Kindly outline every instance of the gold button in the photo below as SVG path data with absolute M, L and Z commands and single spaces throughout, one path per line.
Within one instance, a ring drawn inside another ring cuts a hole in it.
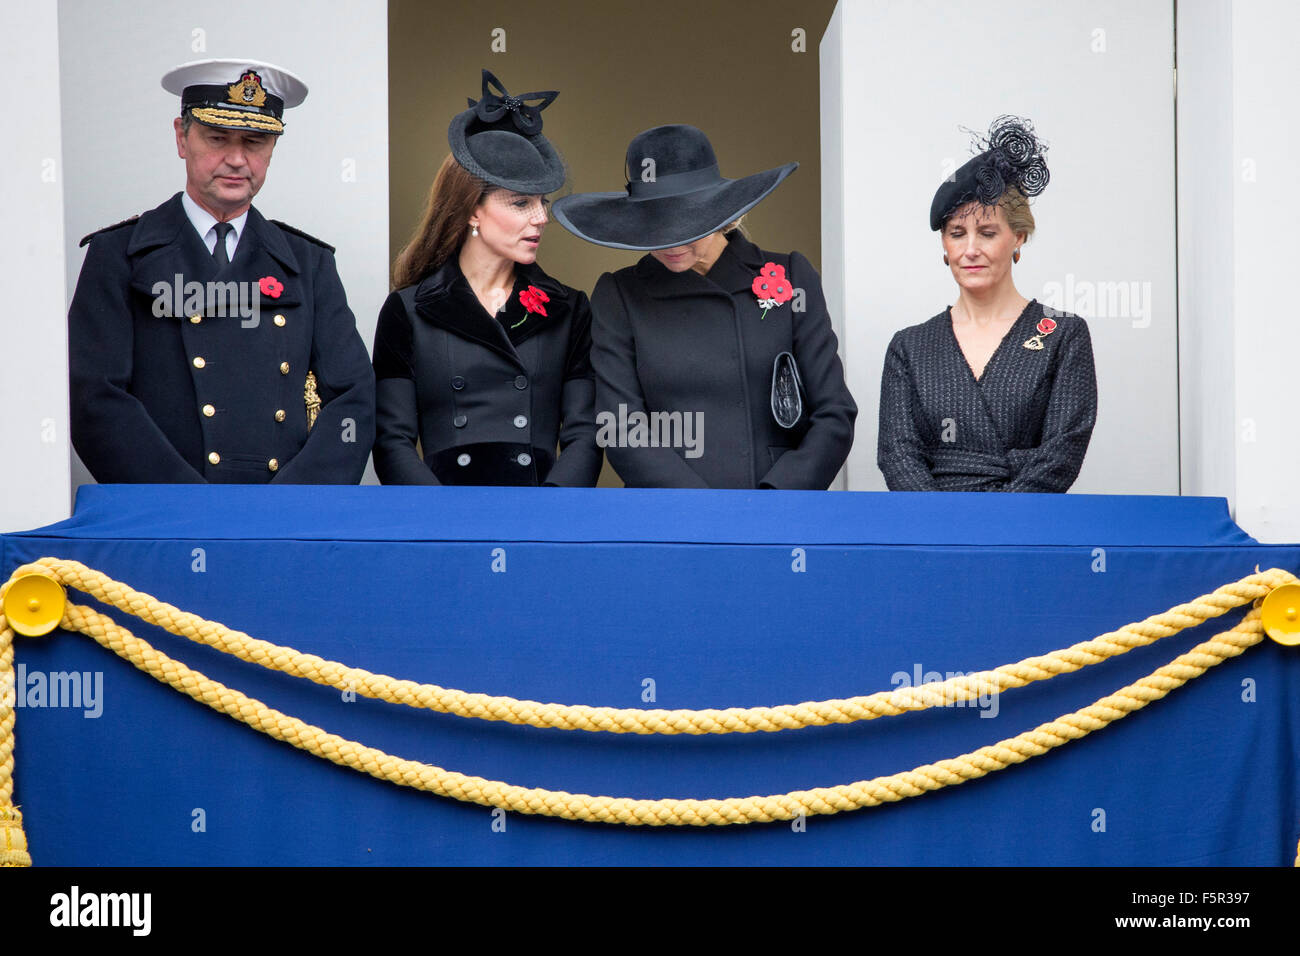
M 215 415 L 215 408 L 210 404 L 205 404 L 202 408 L 202 412 L 205 417 L 211 417 Z
M 276 326 L 283 327 L 286 321 L 283 315 L 278 314 L 274 317 L 273 321 Z
M 268 469 L 272 472 L 277 471 L 279 466 L 278 459 L 273 458 L 268 461 Z
M 208 460 L 212 465 L 216 465 L 220 463 L 220 458 L 219 454 L 215 452 L 211 452 L 208 456 Z
M 283 422 L 286 417 L 286 412 L 282 409 L 276 411 L 274 417 L 277 422 Z
M 206 364 L 204 359 L 200 356 L 196 356 L 193 360 L 193 364 L 195 368 L 202 369 Z
M 282 362 L 280 366 L 280 370 L 281 374 L 288 374 L 290 367 L 288 362 Z
M 199 324 L 202 320 L 202 316 L 198 314 L 194 314 L 189 317 L 189 321 L 193 324 Z

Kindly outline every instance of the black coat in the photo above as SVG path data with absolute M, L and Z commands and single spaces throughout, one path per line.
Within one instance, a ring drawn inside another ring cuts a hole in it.
M 1086 322 L 1077 316 L 1052 312 L 1057 329 L 1039 337 L 1041 351 L 1025 347 L 1045 313 L 1042 304 L 1032 300 L 996 349 L 977 381 L 953 333 L 950 310 L 895 334 L 888 349 L 882 378 L 877 462 L 891 490 L 1066 492 L 1079 473 L 1097 415 L 1097 390 L 1092 349 Z
M 846 386 L 818 274 L 802 254 L 765 252 L 735 232 L 706 277 L 693 271 L 673 273 L 648 254 L 634 266 L 601 276 L 593 293 L 593 362 L 597 379 L 597 417 L 624 418 L 634 412 L 702 413 L 703 437 L 698 458 L 679 447 L 606 447 L 610 461 L 628 486 L 673 487 L 827 489 L 850 452 L 857 408 Z M 804 418 L 789 432 L 776 423 L 770 406 L 773 362 L 782 350 L 794 353 L 805 391 Z M 803 310 L 796 311 L 797 298 L 770 310 L 764 317 L 750 286 L 766 261 L 784 265 L 792 287 L 803 292 Z
M 378 427 L 374 455 L 376 472 L 383 483 L 414 484 L 533 485 L 594 486 L 599 475 L 602 456 L 594 438 L 594 386 L 590 362 L 591 309 L 586 295 L 549 277 L 535 264 L 516 267 L 516 282 L 499 321 L 484 310 L 454 258 L 417 284 L 390 294 L 379 314 L 373 358 L 377 384 Z M 525 310 L 519 295 L 532 284 L 549 296 L 545 316 Z
M 137 219 L 97 233 L 91 240 L 68 315 L 72 443 L 90 472 L 99 482 L 212 483 L 357 483 L 361 478 L 373 439 L 374 393 L 372 373 L 328 245 L 269 221 L 251 207 L 232 262 L 221 270 L 186 215 L 179 194 Z M 271 275 L 283 286 L 278 299 L 261 294 L 257 326 L 235 314 L 177 314 L 175 297 L 155 288 L 175 285 L 177 275 L 183 282 L 252 282 Z M 309 435 L 303 387 L 309 370 L 315 373 L 323 406 Z

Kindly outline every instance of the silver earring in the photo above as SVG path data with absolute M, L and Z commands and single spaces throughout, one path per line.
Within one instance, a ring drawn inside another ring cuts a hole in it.
M 478 236 L 478 231 L 477 226 L 472 226 L 471 234 L 474 238 Z

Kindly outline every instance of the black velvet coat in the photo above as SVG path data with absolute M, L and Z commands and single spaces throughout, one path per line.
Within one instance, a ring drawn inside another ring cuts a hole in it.
M 516 281 L 504 311 L 494 318 L 484 310 L 454 258 L 417 284 L 391 294 L 379 313 L 373 356 L 377 385 L 378 427 L 373 459 L 380 481 L 390 484 L 434 484 L 595 486 L 602 462 L 593 419 L 594 387 L 590 362 L 591 310 L 586 294 L 553 280 L 537 264 L 516 267 Z M 519 293 L 532 284 L 547 294 L 546 315 L 526 311 Z
M 100 232 L 91 240 L 68 315 L 72 443 L 92 475 L 100 482 L 355 483 L 362 477 L 374 435 L 374 389 L 372 372 L 329 247 L 291 229 L 270 222 L 252 207 L 232 261 L 221 269 L 186 216 L 179 194 L 135 220 Z M 165 293 L 160 304 L 155 284 L 174 285 L 177 274 L 186 282 L 251 282 L 271 275 L 283 286 L 279 297 L 260 296 L 258 324 L 250 328 L 233 308 L 226 315 L 177 313 L 175 298 Z M 309 434 L 303 388 L 308 370 L 315 372 L 323 406 Z
M 1041 338 L 1042 350 L 1026 348 L 1045 312 L 1041 304 L 1032 300 L 996 349 L 977 381 L 954 335 L 950 310 L 895 334 L 886 354 L 882 379 L 877 461 L 890 490 L 1065 492 L 1077 479 L 1097 416 L 1097 388 L 1089 333 L 1085 321 L 1077 316 L 1052 312 L 1057 328 Z
M 857 408 L 846 386 L 818 274 L 803 255 L 766 252 L 733 231 L 726 248 L 705 277 L 693 271 L 673 273 L 648 254 L 634 266 L 601 276 L 593 293 L 593 361 L 597 382 L 597 415 L 642 412 L 703 413 L 702 455 L 691 458 L 682 447 L 606 447 L 610 461 L 628 486 L 677 487 L 827 489 L 850 452 Z M 806 393 L 803 420 L 788 432 L 776 423 L 770 405 L 773 362 L 782 350 L 794 353 Z M 766 261 L 784 265 L 792 287 L 803 292 L 803 309 L 796 312 L 794 299 L 763 315 L 750 285 Z

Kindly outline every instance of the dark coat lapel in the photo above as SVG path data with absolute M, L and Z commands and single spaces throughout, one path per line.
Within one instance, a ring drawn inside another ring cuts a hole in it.
M 267 222 L 255 208 L 250 208 L 249 217 L 230 266 L 217 278 L 256 281 L 268 276 L 276 279 L 284 286 L 278 297 L 261 296 L 261 307 L 265 310 L 298 306 L 303 300 L 303 290 L 298 260 L 279 228 Z
M 141 292 L 151 295 L 154 284 L 161 279 L 171 281 L 176 274 L 182 275 L 182 282 L 206 282 L 216 277 L 216 263 L 186 216 L 178 193 L 164 204 L 142 215 L 132 232 L 127 252 L 132 262 L 131 286 Z
M 280 280 L 285 288 L 278 299 L 264 298 L 263 303 L 269 307 L 299 305 L 302 300 L 301 282 L 295 280 L 301 266 L 281 232 L 265 220 L 255 208 L 251 208 L 232 263 L 224 270 L 218 270 L 216 262 L 186 215 L 178 193 L 161 206 L 142 215 L 132 233 L 127 252 L 132 261 L 132 287 L 152 296 L 154 284 L 160 280 L 170 281 L 179 273 L 184 283 L 217 281 L 254 280 L 270 275 Z
M 570 308 L 567 290 L 548 275 L 535 263 L 518 267 L 515 286 L 506 309 L 509 326 L 524 319 L 522 324 L 508 333 L 517 347 L 537 333 L 566 319 Z M 519 293 L 533 285 L 549 295 L 549 301 L 543 304 L 547 315 L 526 311 L 519 298 Z
M 706 278 L 729 293 L 734 294 L 752 291 L 753 280 L 758 276 L 764 263 L 762 252 L 753 244 L 738 233 L 733 233 L 726 248 L 710 270 Z
M 453 258 L 423 280 L 417 288 L 415 296 L 415 312 L 425 321 L 492 350 L 523 368 L 522 362 L 501 324 L 486 313 Z

